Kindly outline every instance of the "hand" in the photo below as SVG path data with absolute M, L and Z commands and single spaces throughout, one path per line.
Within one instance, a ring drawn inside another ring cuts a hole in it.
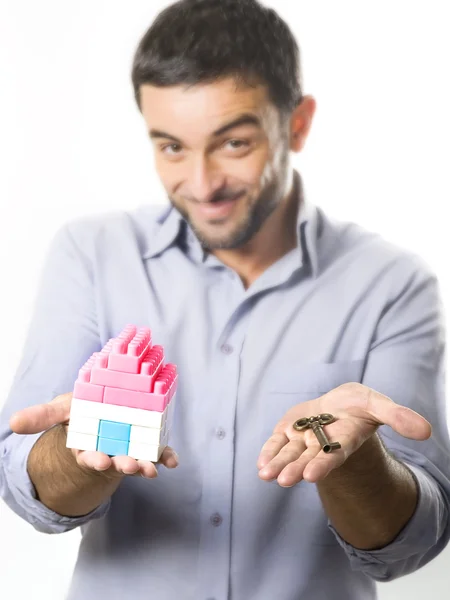
M 72 392 L 57 397 L 48 403 L 29 407 L 14 414 L 10 420 L 10 426 L 13 432 L 20 434 L 30 434 L 42 432 L 56 425 L 62 425 L 67 434 L 72 396 Z M 147 478 L 153 478 L 157 476 L 157 470 L 154 463 L 134 459 L 128 456 L 121 456 L 111 457 L 101 452 L 70 449 L 74 456 L 79 466 L 84 469 L 98 471 L 108 476 L 141 475 Z M 175 468 L 178 464 L 178 457 L 172 448 L 166 447 L 163 452 L 159 462 L 168 468 Z
M 289 410 L 275 427 L 273 434 L 264 445 L 257 462 L 260 478 L 264 480 L 277 480 L 282 487 L 291 487 L 304 479 L 310 482 L 316 482 L 322 480 L 334 469 L 338 468 L 370 438 L 375 434 L 379 426 L 385 424 L 404 437 L 417 440 L 427 440 L 431 434 L 431 426 L 429 422 L 413 410 L 397 404 L 386 396 L 358 383 L 349 383 L 340 386 L 318 398 L 298 404 Z M 331 442 L 335 441 L 340 442 L 342 448 L 327 454 L 323 452 L 315 435 L 310 429 L 300 432 L 293 428 L 294 422 L 301 418 L 318 415 L 322 413 L 331 413 L 338 419 L 329 425 L 324 426 L 324 431 Z

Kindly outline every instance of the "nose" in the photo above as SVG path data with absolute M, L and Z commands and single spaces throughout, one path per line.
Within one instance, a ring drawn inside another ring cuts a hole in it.
M 192 199 L 201 202 L 207 202 L 211 200 L 217 192 L 223 185 L 224 179 L 210 159 L 203 156 L 194 159 L 190 166 L 190 172 L 188 176 L 188 187 L 190 195 Z

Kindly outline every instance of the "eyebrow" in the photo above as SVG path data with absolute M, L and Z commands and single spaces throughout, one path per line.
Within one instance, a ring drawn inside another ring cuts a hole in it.
M 236 127 L 244 125 L 252 125 L 258 128 L 261 128 L 261 122 L 260 118 L 253 114 L 245 113 L 220 127 L 220 128 L 213 132 L 212 136 L 217 137 Z M 162 138 L 169 139 L 178 144 L 182 144 L 182 141 L 178 138 L 166 132 L 155 129 L 151 129 L 149 133 L 150 139 Z

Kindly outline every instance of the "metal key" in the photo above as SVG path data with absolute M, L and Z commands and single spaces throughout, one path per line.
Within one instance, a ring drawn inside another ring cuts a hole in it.
M 338 442 L 330 442 L 327 437 L 322 428 L 323 426 L 331 423 L 336 420 L 334 416 L 328 413 L 324 413 L 317 416 L 307 418 L 303 418 L 296 421 L 293 426 L 297 431 L 303 431 L 309 428 L 311 428 L 313 432 L 316 436 L 320 444 L 322 449 L 325 453 L 329 453 L 337 449 L 341 449 L 341 444 Z

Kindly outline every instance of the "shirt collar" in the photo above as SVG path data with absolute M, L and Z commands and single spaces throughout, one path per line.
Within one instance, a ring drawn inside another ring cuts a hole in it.
M 146 236 L 146 241 L 142 258 L 147 259 L 155 257 L 174 245 L 178 245 L 183 251 L 188 252 L 193 259 L 199 262 L 205 262 L 206 255 L 191 228 L 176 208 L 171 205 L 164 207 L 156 219 L 156 228 Z M 297 239 L 300 256 L 300 265 L 310 264 L 312 274 L 315 278 L 318 273 L 318 265 L 317 242 L 320 235 L 318 208 L 309 201 L 305 193 L 303 180 L 300 174 L 294 169 L 293 176 L 294 194 L 298 194 L 299 208 L 297 216 Z
M 171 205 L 165 207 L 156 218 L 156 228 L 152 228 L 153 230 L 148 232 L 145 242 L 144 250 L 142 255 L 144 259 L 153 258 L 164 252 L 173 245 L 181 241 L 183 231 L 187 225 L 179 212 Z
M 294 194 L 298 194 L 297 233 L 297 243 L 300 255 L 300 266 L 309 264 L 313 277 L 316 278 L 319 270 L 318 253 L 318 241 L 321 235 L 321 231 L 319 209 L 309 200 L 305 190 L 304 182 L 300 174 L 294 169 Z

